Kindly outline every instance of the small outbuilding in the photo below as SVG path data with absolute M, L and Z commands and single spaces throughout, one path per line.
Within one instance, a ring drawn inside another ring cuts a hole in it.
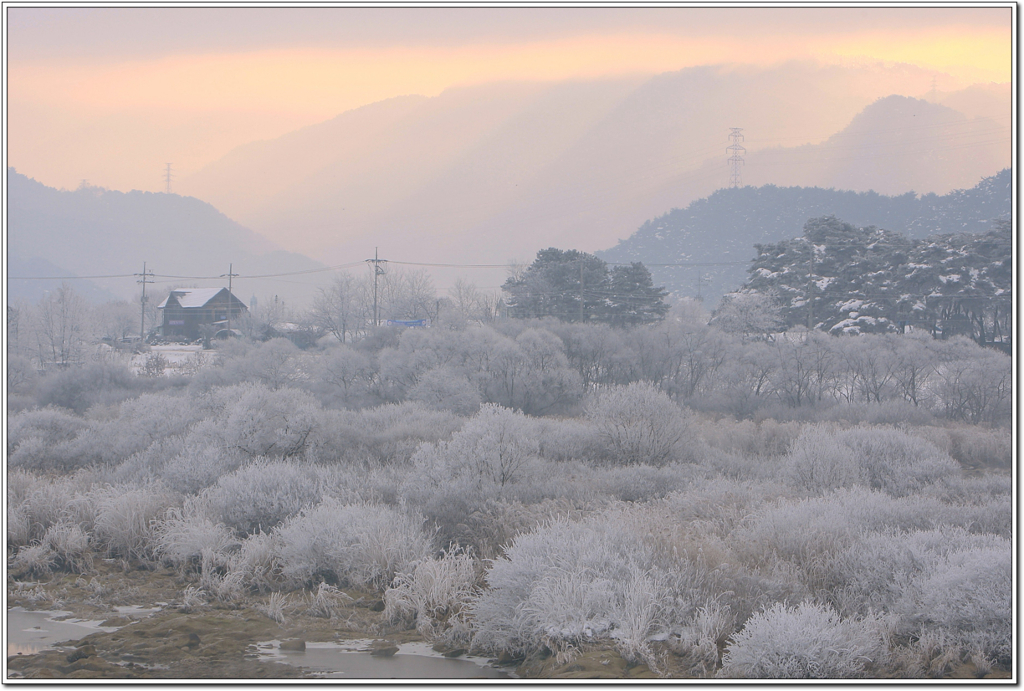
M 168 296 L 158 307 L 162 314 L 161 337 L 167 340 L 180 340 L 195 341 L 203 336 L 203 327 L 210 327 L 214 330 L 227 329 L 230 321 L 235 322 L 248 312 L 247 306 L 226 288 L 206 288 L 202 289 L 173 289 Z

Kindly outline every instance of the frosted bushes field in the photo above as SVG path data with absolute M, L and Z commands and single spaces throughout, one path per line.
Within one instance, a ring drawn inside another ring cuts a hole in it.
M 827 387 L 853 386 L 824 378 L 816 382 L 819 412 L 790 407 L 788 422 L 763 417 L 775 404 L 754 391 L 739 404 L 761 412 L 746 420 L 696 412 L 683 402 L 699 400 L 711 412 L 731 395 L 714 380 L 729 363 L 699 329 L 670 327 L 656 334 L 601 336 L 644 347 L 643 357 L 610 352 L 588 367 L 581 353 L 603 346 L 573 326 L 554 332 L 509 325 L 476 333 L 433 331 L 305 353 L 281 344 L 237 349 L 192 384 L 75 414 L 59 408 L 25 410 L 9 418 L 8 563 L 15 577 L 45 580 L 64 571 L 90 576 L 104 558 L 127 569 L 170 568 L 180 585 L 182 611 L 198 611 L 219 602 L 255 608 L 279 622 L 303 612 L 348 622 L 356 600 L 378 636 L 415 629 L 426 639 L 553 667 L 611 651 L 666 676 L 940 676 L 965 669 L 1005 669 L 1011 660 L 1010 575 L 1012 524 L 1008 432 L 930 417 L 928 427 L 869 424 L 867 414 L 915 419 L 899 399 L 848 406 L 827 398 Z M 793 364 L 769 363 L 780 386 L 806 386 L 780 370 Z M 728 380 L 728 391 L 751 384 L 752 368 Z M 796 628 L 814 639 L 797 649 L 785 641 Z M 840 351 L 845 345 L 823 340 L 814 347 Z M 558 343 L 578 338 L 571 356 Z M 680 358 L 679 348 L 693 348 L 694 360 Z M 384 600 L 381 614 L 364 604 Z

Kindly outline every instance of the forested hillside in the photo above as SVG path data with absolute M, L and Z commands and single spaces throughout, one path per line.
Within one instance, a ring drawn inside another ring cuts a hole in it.
M 745 280 L 750 261 L 756 256 L 754 245 L 781 241 L 797 235 L 809 218 L 833 215 L 857 226 L 875 226 L 919 239 L 930 235 L 986 231 L 994 219 L 1009 219 L 1011 204 L 1011 171 L 1006 169 L 971 188 L 942 195 L 915 195 L 910 193 L 893 197 L 870 192 L 855 192 L 814 187 L 749 187 L 722 189 L 685 207 L 646 222 L 628 239 L 597 255 L 608 262 L 642 262 L 651 269 L 655 283 L 679 295 L 696 295 L 698 273 L 708 276 L 701 293 L 712 302 L 723 294 L 739 287 Z M 681 268 L 662 265 L 669 263 L 713 264 Z

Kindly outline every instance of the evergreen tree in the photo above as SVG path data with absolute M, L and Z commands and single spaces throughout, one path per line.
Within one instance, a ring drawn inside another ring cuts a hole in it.
M 535 318 L 551 316 L 570 322 L 604 322 L 621 326 L 650 323 L 661 319 L 668 309 L 663 300 L 667 294 L 662 288 L 654 286 L 649 271 L 640 263 L 616 267 L 610 272 L 606 263 L 592 255 L 575 250 L 547 249 L 539 251 L 534 262 L 519 276 L 510 277 L 503 286 L 510 315 L 519 318 Z
M 785 322 L 790 326 L 802 325 L 833 333 L 878 333 L 902 331 L 910 324 L 944 337 L 966 334 L 980 343 L 1005 342 L 1011 327 L 1012 267 L 1010 223 L 996 220 L 994 229 L 984 233 L 934 236 L 923 240 L 910 240 L 902 234 L 873 227 L 857 228 L 832 216 L 808 220 L 802 237 L 756 247 L 758 254 L 749 271 L 750 275 L 741 293 L 777 296 Z
M 608 280 L 610 291 L 606 303 L 607 320 L 611 325 L 622 327 L 651 323 L 661 320 L 668 311 L 668 305 L 663 302 L 668 293 L 661 287 L 655 287 L 650 273 L 641 262 L 632 262 L 627 265 L 613 267 Z

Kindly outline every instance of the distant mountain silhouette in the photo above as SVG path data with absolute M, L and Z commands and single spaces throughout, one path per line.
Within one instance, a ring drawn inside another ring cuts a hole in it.
M 41 258 L 35 257 L 26 260 L 14 255 L 8 255 L 6 269 L 6 295 L 8 303 L 36 302 L 49 292 L 56 290 L 62 282 L 62 277 L 73 278 L 76 274 Z M 100 286 L 94 281 L 82 279 L 66 281 L 86 300 L 93 303 L 99 303 L 120 300 L 119 296 Z M 37 277 L 29 281 L 11 277 Z
M 916 195 L 911 193 L 895 196 L 809 187 L 750 186 L 720 190 L 681 209 L 675 209 L 642 225 L 632 236 L 597 256 L 609 262 L 643 261 L 649 267 L 656 284 L 680 295 L 696 295 L 698 274 L 705 277 L 700 294 L 713 306 L 720 296 L 741 286 L 755 253 L 754 244 L 772 243 L 799 236 L 808 218 L 832 215 L 860 227 L 873 225 L 917 238 L 938 234 L 987 231 L 992 219 L 1009 218 L 1011 207 L 1011 172 L 1008 168 L 968 189 L 954 191 L 945 195 Z M 657 266 L 669 263 L 718 264 L 726 262 L 732 264 L 681 268 Z
M 177 183 L 180 190 L 210 202 L 243 224 L 288 247 L 338 263 L 370 257 L 375 246 L 393 260 L 496 263 L 532 257 L 538 249 L 554 245 L 592 251 L 612 245 L 648 219 L 711 193 L 729 181 L 725 154 L 730 126 L 743 126 L 749 151 L 744 182 L 833 186 L 890 193 L 946 191 L 971 184 L 1009 164 L 1009 122 L 974 121 L 943 106 L 911 99 L 871 102 L 911 83 L 926 88 L 934 73 L 909 65 L 842 67 L 793 62 L 770 68 L 726 66 L 695 67 L 654 77 L 538 84 L 502 83 L 450 89 L 435 97 L 406 96 L 369 105 L 277 139 L 250 144 Z M 987 92 L 960 99 L 981 114 L 1001 101 Z M 1001 137 L 988 131 L 997 126 L 1006 130 L 1005 144 L 972 149 L 952 147 Z M 887 143 L 894 138 L 905 142 L 903 148 Z
M 284 251 L 265 238 L 235 222 L 204 201 L 179 195 L 135 191 L 124 193 L 86 186 L 73 191 L 52 189 L 8 167 L 8 276 L 30 275 L 120 275 L 141 272 L 145 261 L 149 271 L 170 276 L 217 276 L 227 273 L 231 264 L 235 273 L 252 276 L 320 268 L 324 265 L 298 254 Z M 88 288 L 80 280 L 71 282 L 86 298 L 106 300 L 111 294 L 127 300 L 140 289 L 132 278 L 95 280 L 98 291 Z M 271 293 L 303 300 L 312 289 L 290 284 L 235 280 L 241 297 Z M 28 287 L 28 280 L 15 283 L 27 297 L 39 291 Z M 195 283 L 193 279 L 183 278 L 181 283 Z
M 895 195 L 911 191 L 940 193 L 971 186 L 978 180 L 1009 164 L 1011 119 L 999 116 L 970 118 L 951 108 L 918 99 L 892 95 L 876 101 L 855 116 L 848 126 L 818 145 L 758 150 L 748 155 L 742 178 L 747 184 L 808 185 Z

